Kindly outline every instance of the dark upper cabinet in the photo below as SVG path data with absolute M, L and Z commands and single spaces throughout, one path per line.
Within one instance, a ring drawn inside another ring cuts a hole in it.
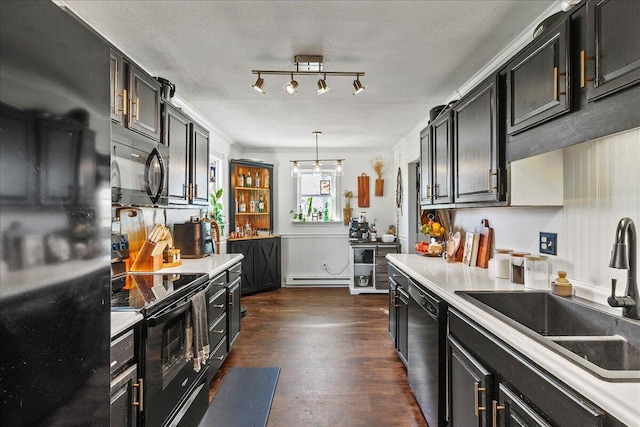
M 112 123 L 118 124 L 147 137 L 159 142 L 161 134 L 160 105 L 161 84 L 115 50 L 111 48 L 110 59 L 110 110 Z
M 163 111 L 163 135 L 162 142 L 169 147 L 169 171 L 168 186 L 169 200 L 171 204 L 185 204 L 208 205 L 208 178 L 209 134 L 205 129 L 198 125 L 193 123 L 191 119 L 176 108 L 165 102 L 162 107 Z
M 191 130 L 190 176 L 190 180 L 192 188 L 191 199 L 191 204 L 208 205 L 209 167 L 209 133 L 199 125 L 192 123 Z
M 421 132 L 421 205 L 433 205 L 448 204 L 453 202 L 453 175 L 452 171 L 453 139 L 451 110 L 447 110 L 434 120 L 429 127 Z
M 586 50 L 581 50 L 580 85 L 587 88 L 588 101 L 593 101 L 621 89 L 640 82 L 640 2 L 624 0 L 588 0 L 587 5 L 587 39 Z
M 0 202 L 4 205 L 26 205 L 35 203 L 37 196 L 37 188 L 38 180 L 33 178 L 39 176 L 39 169 L 37 159 L 37 141 L 34 116 L 26 112 L 10 107 L 4 103 L 0 103 L 0 145 L 0 168 L 2 175 L 0 182 Z
M 189 153 L 190 131 L 190 119 L 175 108 L 166 103 L 162 105 L 163 111 L 164 143 L 169 146 L 168 189 L 169 202 L 172 204 L 187 204 L 189 200 Z
M 453 107 L 453 123 L 455 147 L 454 154 L 454 173 L 455 203 L 478 202 L 497 202 L 505 199 L 505 162 L 504 143 L 500 142 L 499 127 L 499 117 L 497 105 L 498 80 L 496 76 L 492 76 L 476 88 Z
M 127 124 L 129 128 L 155 140 L 160 140 L 160 93 L 161 85 L 156 80 L 149 76 L 133 64 L 128 63 L 128 107 Z
M 124 60 L 123 56 L 116 52 L 112 49 L 110 53 L 110 108 L 111 120 L 116 123 L 122 124 L 124 121 L 126 99 L 125 78 Z
M 512 59 L 507 66 L 507 134 L 513 134 L 570 111 L 571 105 L 570 86 L 569 82 L 570 70 L 569 20 L 565 19 L 537 39 Z

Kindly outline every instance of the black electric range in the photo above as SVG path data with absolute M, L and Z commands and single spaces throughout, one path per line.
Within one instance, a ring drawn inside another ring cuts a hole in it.
M 208 274 L 204 273 L 192 274 L 171 274 L 138 273 L 134 274 L 126 274 L 112 278 L 111 311 L 139 311 L 146 315 L 154 313 L 183 298 L 208 281 Z

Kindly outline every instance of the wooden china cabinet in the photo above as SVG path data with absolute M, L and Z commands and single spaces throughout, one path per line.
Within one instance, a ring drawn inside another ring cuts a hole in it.
M 242 268 L 241 293 L 243 295 L 280 288 L 281 284 L 281 250 L 280 237 L 273 234 L 273 165 L 259 162 L 236 160 L 230 160 L 230 190 L 229 195 L 230 217 L 230 235 L 227 247 L 228 253 L 243 253 Z

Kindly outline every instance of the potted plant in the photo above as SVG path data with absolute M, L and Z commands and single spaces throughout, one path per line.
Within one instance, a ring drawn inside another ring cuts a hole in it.
M 210 193 L 209 201 L 210 203 L 209 211 L 208 213 L 210 218 L 214 219 L 218 224 L 222 235 L 224 235 L 224 216 L 223 212 L 224 208 L 221 201 L 222 200 L 223 188 L 219 188 L 218 190 Z

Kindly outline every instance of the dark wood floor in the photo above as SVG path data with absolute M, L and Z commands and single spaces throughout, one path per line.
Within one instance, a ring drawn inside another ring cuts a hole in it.
M 285 288 L 275 291 L 244 297 L 242 302 L 249 312 L 242 320 L 241 333 L 226 361 L 212 382 L 210 392 L 212 396 L 230 367 L 279 367 L 281 371 L 267 426 L 423 426 L 427 425 L 408 386 L 406 372 L 393 347 L 387 332 L 387 295 L 365 295 L 351 296 L 346 288 Z

